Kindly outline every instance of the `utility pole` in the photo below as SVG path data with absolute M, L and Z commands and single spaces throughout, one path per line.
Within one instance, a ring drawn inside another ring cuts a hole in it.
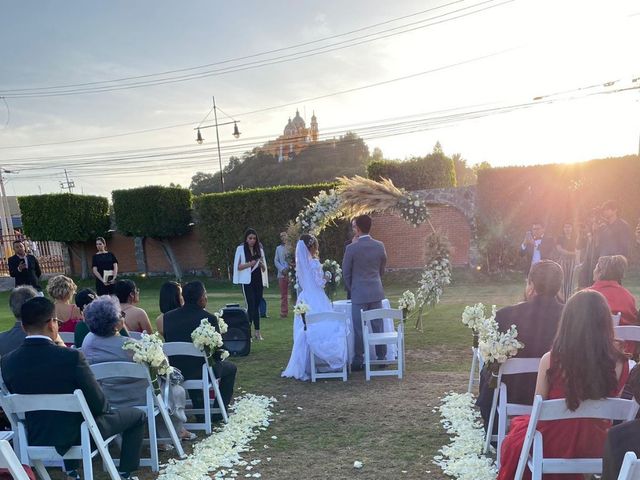
M 67 169 L 64 169 L 66 181 L 64 182 L 61 181 L 60 184 L 61 189 L 70 191 L 69 192 L 69 193 L 73 193 L 73 189 L 75 186 L 74 180 L 70 180 L 68 174 Z

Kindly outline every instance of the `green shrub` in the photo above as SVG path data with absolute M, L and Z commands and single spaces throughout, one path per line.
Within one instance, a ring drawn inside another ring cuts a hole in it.
M 224 277 L 231 269 L 236 247 L 242 242 L 244 231 L 249 227 L 255 228 L 264 247 L 269 269 L 273 272 L 273 258 L 276 247 L 279 243 L 279 233 L 287 228 L 288 222 L 294 219 L 307 202 L 321 190 L 331 188 L 333 184 L 317 184 L 298 186 L 284 186 L 236 191 L 224 193 L 207 194 L 195 198 L 196 217 L 200 228 L 203 246 L 213 271 Z M 348 235 L 348 222 L 337 222 L 337 224 L 326 229 L 319 237 L 322 258 L 331 258 L 341 262 L 344 248 L 344 242 Z
M 147 186 L 143 187 L 125 190 L 114 190 L 112 194 L 115 217 L 118 231 L 125 235 L 132 236 L 166 238 L 183 235 L 187 232 L 192 221 L 191 213 L 192 203 L 191 193 L 188 189 L 177 187 Z
M 390 178 L 396 186 L 410 191 L 417 190 L 452 187 L 456 185 L 455 168 L 452 160 L 440 152 L 436 152 L 423 157 L 401 162 L 397 161 L 381 160 L 372 161 L 367 168 L 368 178 L 375 180 Z
M 67 242 L 83 242 L 94 239 L 98 236 L 105 236 L 110 227 L 108 199 L 103 197 L 65 193 L 61 194 L 50 194 L 18 197 L 25 234 L 34 240 Z

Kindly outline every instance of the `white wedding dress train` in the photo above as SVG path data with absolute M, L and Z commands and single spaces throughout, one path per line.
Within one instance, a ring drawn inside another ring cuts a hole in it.
M 293 346 L 289 362 L 281 376 L 305 380 L 310 380 L 310 349 L 319 360 L 327 364 L 329 369 L 341 369 L 347 359 L 347 352 L 345 339 L 347 335 L 346 326 L 344 322 L 328 320 L 310 324 L 305 331 L 303 321 L 299 315 L 295 315 L 293 326 Z M 298 297 L 298 303 L 303 302 L 309 305 L 309 313 L 313 314 L 333 311 L 332 305 L 324 291 L 325 281 L 322 266 L 317 258 L 312 258 L 304 242 L 300 241 L 296 247 L 296 262 L 298 283 L 302 289 Z

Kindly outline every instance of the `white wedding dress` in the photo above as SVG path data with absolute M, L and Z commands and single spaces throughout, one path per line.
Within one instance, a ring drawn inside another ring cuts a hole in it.
M 305 331 L 302 319 L 299 315 L 295 315 L 293 326 L 293 346 L 289 362 L 281 376 L 305 380 L 310 380 L 310 349 L 317 358 L 316 364 L 320 361 L 326 363 L 330 369 L 341 369 L 347 358 L 347 352 L 345 339 L 347 334 L 345 323 L 332 320 L 323 321 L 309 325 Z M 321 264 L 318 259 L 312 257 L 303 241 L 298 241 L 296 248 L 296 275 L 301 291 L 298 297 L 298 302 L 303 302 L 309 305 L 309 314 L 313 314 L 333 311 L 332 305 L 324 290 L 325 280 Z

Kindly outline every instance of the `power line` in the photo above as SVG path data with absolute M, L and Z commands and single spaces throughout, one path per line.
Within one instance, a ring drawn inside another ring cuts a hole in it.
M 336 51 L 411 32 L 479 13 L 507 4 L 512 3 L 517 0 L 508 0 L 476 10 L 422 25 L 412 27 L 399 32 L 388 33 L 384 35 L 380 33 L 390 32 L 416 24 L 423 23 L 461 11 L 477 7 L 496 0 L 485 0 L 485 1 L 426 19 L 379 32 L 373 33 L 300 52 L 280 56 L 265 60 L 261 60 L 210 71 L 174 77 L 166 79 L 132 83 L 114 86 L 91 88 L 63 90 L 56 92 L 35 93 L 31 92 L 11 94 L 5 94 L 9 98 L 39 98 L 75 95 L 91 93 L 99 93 L 175 83 L 191 80 L 260 68 L 267 66 L 289 62 Z

